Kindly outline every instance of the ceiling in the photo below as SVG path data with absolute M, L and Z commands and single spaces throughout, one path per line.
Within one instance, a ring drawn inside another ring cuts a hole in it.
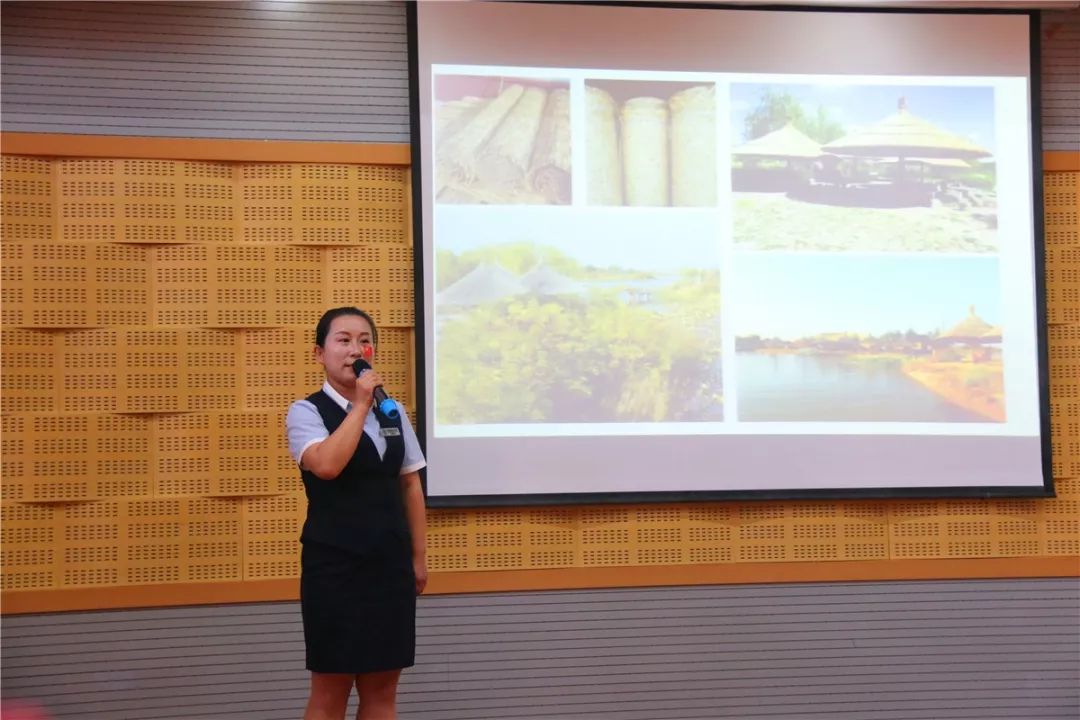
M 1080 7 L 1080 0 L 789 0 L 785 2 L 781 0 L 711 0 L 728 4 L 753 5 L 775 5 L 779 4 L 852 7 L 950 9 L 1026 9 L 1030 10 L 1049 9 L 1074 9 Z

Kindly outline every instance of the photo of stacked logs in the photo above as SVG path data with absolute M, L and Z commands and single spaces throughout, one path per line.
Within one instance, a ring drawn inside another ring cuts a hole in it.
M 436 102 L 433 118 L 435 141 L 435 196 L 438 203 L 477 204 L 530 204 L 569 205 L 572 197 L 571 161 L 570 101 L 568 83 L 522 79 L 460 76 L 437 76 L 436 81 Z M 440 92 L 455 98 L 439 100 Z

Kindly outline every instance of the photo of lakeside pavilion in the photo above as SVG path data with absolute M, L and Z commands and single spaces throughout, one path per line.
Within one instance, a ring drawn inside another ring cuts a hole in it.
M 736 317 L 736 382 L 739 421 L 823 421 L 979 423 L 1006 421 L 1002 349 L 1003 336 L 997 259 L 989 257 L 943 258 L 918 253 L 905 258 L 823 254 L 808 256 L 748 253 L 739 262 L 739 273 L 732 277 L 731 303 L 748 309 Z
M 743 247 L 765 250 L 879 251 L 994 253 L 998 250 L 996 174 L 992 87 L 779 85 L 732 85 L 732 182 L 735 243 Z

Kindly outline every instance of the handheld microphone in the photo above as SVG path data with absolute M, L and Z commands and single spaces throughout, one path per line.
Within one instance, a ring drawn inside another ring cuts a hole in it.
M 387 395 L 382 385 L 377 385 L 373 391 L 373 395 L 377 408 L 388 418 L 392 420 L 396 420 L 400 414 L 397 403 Z M 365 371 L 373 369 L 367 359 L 363 358 L 358 358 L 353 364 L 354 371 L 358 377 Z M 369 357 L 373 354 L 369 346 L 364 349 L 364 356 Z

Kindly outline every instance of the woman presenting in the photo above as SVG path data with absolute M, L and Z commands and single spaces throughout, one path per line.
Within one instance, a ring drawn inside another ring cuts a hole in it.
M 371 317 L 355 307 L 329 309 L 316 324 L 314 357 L 324 367 L 326 379 L 320 391 L 292 404 L 285 418 L 290 451 L 299 465 L 308 501 L 307 516 L 301 536 L 301 602 L 307 668 L 311 673 L 311 693 L 303 720 L 343 720 L 352 686 L 359 692 L 358 720 L 391 720 L 396 717 L 396 692 L 401 670 L 414 664 L 416 596 L 422 592 L 427 582 L 425 502 L 418 472 L 426 463 L 411 425 L 403 413 L 392 419 L 373 405 L 374 389 L 383 382 L 374 370 L 355 374 L 354 362 L 369 355 L 377 347 L 377 331 Z

